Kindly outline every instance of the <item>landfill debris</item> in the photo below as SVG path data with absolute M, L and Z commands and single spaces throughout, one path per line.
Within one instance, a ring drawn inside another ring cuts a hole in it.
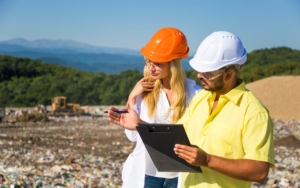
M 48 121 L 47 115 L 42 113 L 36 112 L 31 112 L 33 113 L 28 113 L 17 116 L 16 119 L 17 122 L 44 122 Z
M 269 187 L 272 188 L 300 188 L 300 123 L 295 120 L 285 121 L 278 119 L 273 119 L 274 125 L 275 149 L 274 147 L 275 153 L 275 167 L 270 169 L 267 181 L 263 184 L 257 183 L 253 183 L 252 187 L 255 188 Z
M 114 188 L 121 187 L 121 172 L 122 166 L 127 156 L 134 149 L 134 144 L 127 139 L 122 128 L 109 122 L 106 117 L 94 117 L 90 116 L 84 117 L 64 117 L 51 117 L 48 122 L 8 122 L 0 124 L 0 187 L 79 187 L 105 187 Z
M 48 188 L 52 187 L 93 188 L 120 188 L 122 184 L 121 175 L 122 166 L 128 155 L 134 149 L 135 145 L 127 139 L 124 133 L 124 129 L 109 122 L 106 117 L 98 116 L 90 116 L 70 117 L 66 116 L 64 117 L 47 117 L 49 121 L 23 122 L 18 122 L 12 118 L 0 124 L 0 188 L 21 187 L 25 188 L 39 187 Z M 267 181 L 263 184 L 253 182 L 252 188 L 273 187 L 282 188 L 280 187 L 300 188 L 300 123 L 295 120 L 286 121 L 273 119 L 274 125 L 275 153 L 275 167 L 270 169 L 269 175 Z M 16 116 L 16 111 L 7 116 Z

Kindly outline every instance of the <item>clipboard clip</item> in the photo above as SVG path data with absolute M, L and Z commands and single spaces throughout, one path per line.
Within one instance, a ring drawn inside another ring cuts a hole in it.
M 160 132 L 174 132 L 172 128 L 173 127 L 167 126 L 150 126 L 152 125 L 148 126 L 148 128 L 149 132 L 153 133 Z

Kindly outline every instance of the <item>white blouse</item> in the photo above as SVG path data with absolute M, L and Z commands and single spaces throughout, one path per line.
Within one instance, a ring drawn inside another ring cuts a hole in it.
M 167 178 L 173 178 L 178 176 L 178 172 L 158 172 L 140 137 L 137 131 L 129 130 L 125 129 L 125 133 L 129 140 L 133 142 L 136 142 L 136 146 L 134 150 L 128 157 L 123 166 L 122 175 L 123 184 L 122 187 L 125 188 L 140 188 L 144 187 L 144 180 L 145 174 L 156 177 Z M 132 107 L 139 115 L 142 120 L 148 123 L 161 123 L 166 124 L 170 123 L 170 118 L 173 112 L 172 110 L 167 114 L 170 107 L 167 97 L 166 93 L 161 89 L 157 105 L 156 114 L 154 118 L 148 117 L 148 109 L 146 105 L 142 100 L 142 97 L 138 97 L 136 101 L 136 105 Z M 186 78 L 187 88 L 187 108 L 190 101 L 196 93 L 202 89 L 200 86 L 196 85 L 196 81 Z

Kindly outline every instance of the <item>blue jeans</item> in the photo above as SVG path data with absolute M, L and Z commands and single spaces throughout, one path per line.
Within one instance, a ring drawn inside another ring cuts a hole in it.
M 170 179 L 164 178 L 155 177 L 147 175 L 145 175 L 145 179 L 144 188 L 177 188 L 178 179 L 177 177 L 175 178 Z

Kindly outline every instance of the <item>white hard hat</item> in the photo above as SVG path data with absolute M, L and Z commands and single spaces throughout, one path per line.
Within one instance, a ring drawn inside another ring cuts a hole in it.
M 214 32 L 204 39 L 199 46 L 195 55 L 189 62 L 192 68 L 199 72 L 209 72 L 217 70 L 228 65 L 232 65 L 234 64 L 241 65 L 246 62 L 247 56 L 246 50 L 243 46 L 242 42 L 237 36 L 232 33 L 225 31 L 218 31 Z

